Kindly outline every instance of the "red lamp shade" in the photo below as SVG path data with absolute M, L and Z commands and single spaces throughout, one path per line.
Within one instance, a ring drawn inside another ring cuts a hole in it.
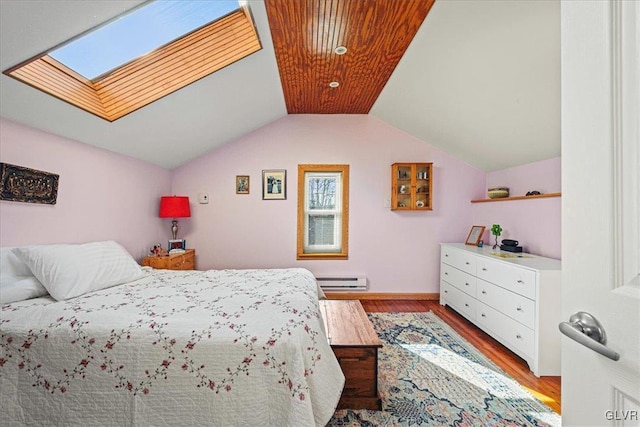
M 190 209 L 189 200 L 188 196 L 161 196 L 159 215 L 160 218 L 177 218 L 190 217 Z

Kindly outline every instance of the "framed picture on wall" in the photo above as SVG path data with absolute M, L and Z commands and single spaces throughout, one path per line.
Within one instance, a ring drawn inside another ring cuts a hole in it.
M 236 178 L 236 194 L 249 194 L 250 188 L 250 177 L 247 175 L 237 175 Z
M 485 226 L 474 225 L 471 229 L 465 243 L 467 245 L 472 245 L 477 246 L 482 237 L 483 234 L 485 229 Z
M 55 205 L 57 200 L 59 175 L 29 168 L 6 163 L 0 163 L 0 200 L 5 200 L 15 202 L 20 202 Z
M 262 170 L 262 200 L 286 200 L 286 170 Z

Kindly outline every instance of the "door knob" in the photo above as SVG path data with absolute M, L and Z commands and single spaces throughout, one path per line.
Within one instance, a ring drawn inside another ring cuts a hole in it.
M 606 335 L 604 329 L 598 320 L 587 312 L 577 312 L 570 317 L 569 322 L 561 322 L 558 327 L 562 333 L 575 341 L 615 361 L 619 360 L 619 354 L 606 346 Z

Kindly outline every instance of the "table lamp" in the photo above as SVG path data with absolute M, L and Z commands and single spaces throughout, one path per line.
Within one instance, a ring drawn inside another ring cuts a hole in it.
M 189 198 L 186 196 L 163 196 L 161 197 L 159 214 L 160 218 L 173 218 L 171 230 L 173 236 L 173 240 L 177 240 L 177 235 L 178 227 L 176 218 L 190 217 L 190 211 Z

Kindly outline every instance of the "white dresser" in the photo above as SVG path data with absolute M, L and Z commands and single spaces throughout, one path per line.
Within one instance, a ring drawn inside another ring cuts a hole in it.
M 490 245 L 480 248 L 463 244 L 441 244 L 440 304 L 450 306 L 526 361 L 536 376 L 560 376 L 560 333 L 557 327 L 560 321 L 561 261 L 528 254 L 518 254 L 492 249 Z

